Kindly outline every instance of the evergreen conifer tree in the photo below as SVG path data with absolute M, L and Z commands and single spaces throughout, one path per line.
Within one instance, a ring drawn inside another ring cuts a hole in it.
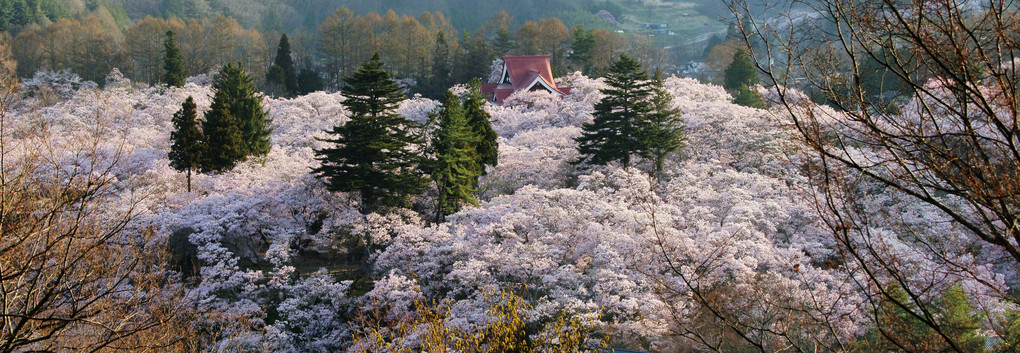
M 421 156 L 409 150 L 413 145 L 420 145 L 422 141 L 410 131 L 414 123 L 393 112 L 404 98 L 400 88 L 383 69 L 377 53 L 350 77 L 344 79 L 342 93 L 347 99 L 342 103 L 352 114 L 350 121 L 327 132 L 336 138 L 320 139 L 335 146 L 316 150 L 316 158 L 322 165 L 312 171 L 325 180 L 329 191 L 360 192 L 362 203 L 360 209 L 364 214 L 379 208 L 407 205 L 410 196 L 420 193 L 426 185 L 426 180 L 420 173 Z
M 185 61 L 182 53 L 179 47 L 173 31 L 167 31 L 164 43 L 165 50 L 164 57 L 164 77 L 163 81 L 169 86 L 176 87 L 182 87 L 185 83 L 188 74 Z
M 282 68 L 274 64 L 269 67 L 266 74 L 264 92 L 274 97 L 281 96 L 287 96 L 284 85 L 285 79 L 285 74 Z
M 1005 334 L 1001 335 L 1002 341 L 997 346 L 995 352 L 999 353 L 1014 352 L 1020 351 L 1020 311 L 1014 309 L 1008 311 L 1005 315 L 1005 319 L 1003 323 Z
M 585 31 L 583 27 L 579 25 L 574 28 L 572 33 L 573 41 L 571 45 L 571 53 L 569 59 L 572 68 L 578 70 L 587 75 L 591 75 L 593 71 L 591 65 L 591 57 L 595 42 L 594 35 L 592 30 Z
M 454 72 L 455 82 L 468 82 L 475 78 L 487 78 L 491 69 L 490 65 L 495 55 L 485 39 L 484 32 L 480 31 L 472 35 L 464 32 L 460 42 L 462 50 L 458 57 L 456 68 L 457 70 Z
M 215 172 L 224 172 L 232 169 L 245 158 L 244 140 L 238 121 L 230 111 L 227 102 L 223 99 L 214 99 L 211 108 L 205 115 L 205 119 L 202 125 L 202 130 L 205 136 L 205 143 L 203 147 L 204 154 L 199 170 L 206 173 Z
M 648 124 L 645 133 L 645 139 L 649 150 L 649 154 L 654 162 L 654 172 L 657 177 L 661 176 L 665 157 L 685 145 L 684 124 L 680 111 L 672 107 L 672 95 L 664 88 L 661 73 L 657 72 L 655 76 L 654 95 L 652 99 L 653 111 L 648 117 Z
M 280 39 L 276 56 L 273 66 L 279 67 L 282 72 L 282 78 L 280 74 L 272 75 L 267 75 L 267 81 L 273 82 L 282 86 L 286 96 L 292 96 L 296 95 L 298 91 L 297 74 L 291 55 L 291 49 L 287 35 L 283 34 Z
M 966 352 L 985 352 L 985 339 L 979 332 L 983 318 L 969 302 L 969 297 L 960 285 L 953 285 L 944 292 L 939 303 L 939 310 L 942 326 L 948 335 L 956 344 L 962 350 Z M 948 347 L 942 351 L 949 351 Z
M 513 37 L 508 28 L 502 27 L 497 30 L 491 46 L 495 54 L 499 56 L 510 55 L 514 51 L 516 46 Z
M 491 116 L 484 110 L 485 100 L 484 96 L 480 93 L 481 81 L 478 79 L 474 79 L 468 83 L 468 93 L 463 102 L 463 110 L 469 127 L 472 133 L 475 137 L 475 154 L 478 158 L 477 171 L 477 175 L 486 175 L 485 165 L 496 166 L 498 163 L 498 135 L 492 127 Z M 474 184 L 477 187 L 477 177 Z
M 733 93 L 734 97 L 733 103 L 743 106 L 761 109 L 765 109 L 761 94 L 755 90 L 748 86 L 744 85 L 739 88 Z
M 735 52 L 732 63 L 724 70 L 724 82 L 723 87 L 730 92 L 734 92 L 744 86 L 753 87 L 759 83 L 758 74 L 747 53 L 742 49 Z
M 435 99 L 438 99 L 449 86 L 450 82 L 449 53 L 449 46 L 445 38 L 445 32 L 438 31 L 436 41 L 432 56 L 432 66 L 429 78 L 424 87 L 424 96 Z
M 940 333 L 924 322 L 918 315 L 925 315 L 903 288 L 895 284 L 886 289 L 888 296 L 879 302 L 874 313 L 875 325 L 856 343 L 853 351 L 868 352 L 909 351 L 944 352 L 985 352 L 985 341 L 978 331 L 981 325 L 982 317 L 968 301 L 968 297 L 961 287 L 953 286 L 944 291 L 941 297 L 925 305 L 932 316 L 927 320 L 931 320 L 941 329 Z
M 244 69 L 240 63 L 235 64 L 231 63 L 223 67 L 214 80 L 213 87 L 215 91 L 214 104 L 219 101 L 237 122 L 237 126 L 241 134 L 243 156 L 266 156 L 270 150 L 271 144 L 272 122 L 267 110 L 262 106 L 262 97 L 255 85 L 252 78 Z
M 183 104 L 181 110 L 174 114 L 172 120 L 175 130 L 171 134 L 172 143 L 169 154 L 170 166 L 176 170 L 187 172 L 187 190 L 191 193 L 191 176 L 193 170 L 198 170 L 202 163 L 205 145 L 204 136 L 198 125 L 196 105 L 193 99 L 190 95 Z
M 39 2 L 34 0 L 4 0 L 0 2 L 0 9 L 4 9 L 0 13 L 0 31 L 9 31 L 14 26 L 23 26 L 35 23 L 42 19 L 44 15 L 39 5 Z
M 472 196 L 473 187 L 477 181 L 480 163 L 475 146 L 477 139 L 468 123 L 459 98 L 448 90 L 442 102 L 442 108 L 434 114 L 433 118 L 438 120 L 438 125 L 435 131 L 432 144 L 435 150 L 435 158 L 429 171 L 436 184 L 438 193 L 436 221 L 441 223 L 445 216 L 457 212 L 464 203 L 477 204 L 477 200 Z
M 298 86 L 298 94 L 303 95 L 322 90 L 324 87 L 324 82 L 318 73 L 312 70 L 306 68 L 301 70 L 300 71 L 297 78 Z
M 601 90 L 606 96 L 595 106 L 594 121 L 583 125 L 582 135 L 574 139 L 578 142 L 579 161 L 574 162 L 601 165 L 620 160 L 624 168 L 630 167 L 632 155 L 648 158 L 650 151 L 647 139 L 647 117 L 654 113 L 655 108 L 650 99 L 654 93 L 653 84 L 636 60 L 622 54 L 620 59 L 611 65 L 606 80 L 609 88 Z

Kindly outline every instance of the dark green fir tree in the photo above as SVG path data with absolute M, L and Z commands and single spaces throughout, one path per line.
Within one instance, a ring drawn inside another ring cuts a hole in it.
M 176 170 L 187 173 L 187 191 L 191 193 L 191 179 L 192 171 L 198 171 L 202 163 L 205 145 L 204 136 L 198 125 L 196 104 L 190 95 L 183 104 L 181 110 L 174 114 L 172 120 L 175 129 L 171 134 L 172 144 L 169 153 L 170 166 Z
M 287 35 L 282 34 L 279 42 L 275 60 L 267 76 L 267 81 L 280 85 L 283 89 L 286 96 L 293 96 L 297 94 L 298 90 L 297 74 L 291 54 L 291 47 Z
M 29 25 L 40 21 L 44 16 L 38 0 L 0 0 L 0 28 L 0 32 L 5 31 L 10 31 L 12 27 Z
M 624 54 L 611 65 L 606 80 L 609 87 L 600 91 L 607 96 L 595 105 L 594 122 L 583 124 L 582 135 L 574 139 L 578 142 L 579 161 L 574 162 L 598 165 L 603 165 L 616 161 L 620 161 L 625 169 L 631 165 L 632 156 L 650 157 L 650 149 L 646 138 L 647 118 L 656 111 L 650 99 L 654 94 L 653 83 L 641 68 L 641 64 Z
M 513 37 L 508 28 L 504 27 L 500 27 L 497 31 L 492 41 L 491 47 L 493 51 L 497 56 L 510 55 L 515 50 L 516 46 Z
M 727 91 L 734 92 L 744 86 L 753 87 L 759 83 L 758 74 L 756 69 L 750 59 L 748 55 L 744 50 L 741 49 L 736 51 L 732 63 L 724 70 L 724 81 L 723 86 Z
M 442 107 L 432 116 L 433 120 L 437 120 L 438 125 L 433 135 L 432 145 L 435 151 L 435 159 L 429 169 L 430 174 L 436 184 L 438 195 L 436 217 L 437 222 L 443 221 L 447 215 L 457 212 L 466 203 L 477 205 L 477 201 L 472 194 L 479 175 L 479 160 L 476 149 L 477 139 L 469 125 L 459 98 L 448 90 L 442 102 Z
M 412 195 L 420 194 L 428 181 L 421 173 L 421 157 L 410 149 L 422 142 L 420 137 L 413 133 L 414 123 L 394 112 L 405 97 L 400 88 L 382 68 L 383 64 L 377 53 L 351 76 L 345 79 L 341 90 L 346 99 L 343 104 L 351 113 L 351 119 L 342 126 L 337 126 L 327 132 L 333 137 L 319 140 L 330 143 L 332 147 L 316 150 L 316 158 L 322 165 L 312 171 L 325 181 L 329 191 L 358 192 L 361 197 L 360 212 L 367 213 L 386 208 L 407 206 Z
M 760 93 L 751 87 L 744 85 L 733 92 L 733 103 L 743 106 L 761 109 L 766 107 L 762 100 L 762 97 Z
M 473 79 L 478 78 L 487 78 L 491 69 L 492 60 L 496 56 L 486 40 L 484 31 L 480 30 L 471 35 L 464 31 L 461 42 L 460 40 L 462 51 L 457 57 L 454 73 L 455 82 L 468 82 Z
M 177 87 L 182 87 L 185 83 L 188 74 L 185 61 L 182 53 L 179 47 L 173 31 L 167 31 L 164 43 L 165 50 L 164 55 L 164 76 L 163 80 L 168 86 Z
M 593 71 L 591 63 L 591 58 L 595 43 L 594 35 L 592 30 L 585 31 L 583 27 L 579 25 L 574 28 L 572 32 L 573 41 L 571 45 L 571 52 L 568 59 L 571 69 L 578 70 L 587 75 L 592 75 Z
M 685 146 L 685 126 L 680 111 L 672 106 L 673 96 L 664 88 L 661 73 L 657 72 L 655 76 L 654 96 L 652 99 L 653 111 L 648 117 L 644 138 L 648 147 L 649 155 L 654 164 L 654 173 L 657 178 L 661 177 L 666 156 Z
M 275 97 L 282 96 L 286 96 L 285 88 L 283 83 L 285 80 L 284 70 L 280 67 L 272 64 L 267 70 L 264 91 L 268 94 Z
M 1007 311 L 1005 314 L 1005 320 L 1002 322 L 1004 334 L 1000 335 L 1002 341 L 997 346 L 994 352 L 998 353 L 1015 352 L 1020 351 L 1020 310 L 1013 309 Z
M 203 148 L 204 153 L 200 167 L 200 171 L 207 173 L 228 171 L 234 168 L 239 162 L 243 161 L 246 155 L 244 147 L 242 134 L 237 120 L 230 111 L 227 102 L 222 99 L 214 99 L 210 109 L 205 115 L 205 119 L 202 125 L 202 130 L 205 136 L 205 142 Z
M 255 156 L 260 157 L 268 154 L 271 147 L 272 122 L 268 112 L 262 105 L 262 96 L 258 91 L 251 76 L 245 70 L 241 64 L 230 63 L 224 66 L 214 79 L 213 87 L 215 91 L 214 104 L 219 101 L 237 122 L 237 126 L 241 134 L 242 149 L 244 156 Z
M 468 83 L 468 95 L 464 98 L 463 105 L 463 110 L 469 127 L 476 140 L 475 145 L 475 153 L 479 161 L 477 166 L 479 169 L 477 174 L 482 175 L 486 174 L 485 166 L 496 166 L 498 163 L 498 135 L 492 127 L 491 116 L 485 111 L 484 107 L 486 103 L 484 96 L 480 93 L 481 81 L 476 78 Z M 475 184 L 477 187 L 477 177 Z
M 938 303 L 939 307 L 938 311 L 943 331 L 950 337 L 957 347 L 966 352 L 985 352 L 986 342 L 984 337 L 980 332 L 984 318 L 970 302 L 970 298 L 964 289 L 958 285 L 953 285 L 945 291 Z M 951 347 L 943 347 L 942 351 L 951 351 Z
M 436 99 L 441 98 L 444 92 L 448 89 L 451 84 L 450 79 L 451 75 L 450 73 L 449 46 L 445 38 L 445 33 L 439 30 L 435 43 L 435 47 L 432 54 L 432 67 L 427 81 L 426 81 L 422 91 L 424 96 L 429 98 Z
M 303 95 L 323 90 L 324 86 L 324 82 L 318 73 L 310 69 L 305 68 L 300 71 L 297 78 L 298 88 L 298 94 Z

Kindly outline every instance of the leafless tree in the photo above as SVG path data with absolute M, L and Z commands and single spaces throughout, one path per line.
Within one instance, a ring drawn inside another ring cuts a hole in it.
M 190 311 L 182 298 L 185 290 L 166 268 L 161 244 L 155 242 L 151 232 L 132 224 L 135 203 L 121 204 L 113 202 L 119 186 L 114 173 L 121 153 L 102 144 L 102 124 L 70 138 L 56 137 L 45 123 L 30 123 L 27 118 L 12 115 L 10 111 L 17 101 L 17 79 L 7 70 L 0 70 L 0 230 L 0 352 L 45 351 L 93 352 L 118 350 L 137 351 L 189 351 L 193 331 L 187 322 Z
M 752 4 L 745 0 L 726 0 L 762 74 L 776 86 L 776 102 L 788 113 L 811 161 L 805 163 L 817 188 L 816 201 L 838 245 L 840 266 L 863 275 L 858 284 L 867 293 L 874 309 L 881 300 L 890 300 L 889 285 L 903 288 L 910 300 L 891 302 L 937 333 L 946 351 L 964 351 L 959 341 L 941 322 L 930 301 L 949 282 L 963 278 L 983 284 L 1001 300 L 1017 302 L 1017 298 L 976 272 L 979 265 L 990 263 L 1016 283 L 1020 264 L 1020 145 L 1017 56 L 1020 51 L 1017 4 L 1007 0 L 964 1 L 956 0 L 790 0 L 782 3 Z M 920 226 L 895 210 L 880 210 L 879 196 L 890 200 L 886 205 L 912 203 L 931 211 L 930 215 L 944 220 L 942 234 Z M 820 109 L 790 88 L 797 88 L 835 109 Z M 880 327 L 883 335 L 901 349 L 910 350 L 906 342 Z M 889 229 L 909 251 L 890 245 Z M 999 331 L 993 316 L 988 325 Z

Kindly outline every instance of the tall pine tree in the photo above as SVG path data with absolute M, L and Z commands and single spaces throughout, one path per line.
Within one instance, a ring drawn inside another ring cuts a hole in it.
M 473 35 L 463 32 L 463 38 L 460 42 L 462 48 L 457 58 L 457 64 L 453 73 L 456 82 L 468 82 L 475 78 L 488 78 L 491 68 L 492 61 L 495 56 L 485 39 L 485 32 L 480 30 Z
M 492 42 L 491 48 L 497 56 L 509 55 L 514 51 L 516 47 L 513 36 L 507 27 L 502 27 L 497 30 Z
M 165 50 L 164 57 L 164 76 L 163 80 L 168 86 L 177 87 L 182 87 L 185 83 L 186 78 L 188 74 L 185 61 L 182 53 L 179 47 L 173 31 L 167 31 L 164 43 Z
M 724 88 L 734 96 L 734 103 L 743 106 L 758 108 L 764 108 L 760 94 L 753 88 L 758 84 L 759 80 L 757 71 L 746 52 L 742 49 L 735 52 L 733 62 L 728 66 L 724 72 Z
M 751 87 L 759 83 L 757 71 L 753 65 L 747 53 L 743 50 L 739 48 L 734 55 L 733 60 L 729 66 L 724 70 L 724 80 L 723 87 L 727 90 L 732 92 L 744 86 Z
M 445 216 L 459 211 L 464 202 L 477 205 L 477 201 L 472 194 L 480 172 L 480 163 L 475 146 L 479 138 L 473 133 L 466 117 L 459 98 L 448 90 L 444 97 L 441 108 L 434 114 L 433 119 L 438 119 L 438 125 L 433 136 L 432 146 L 435 150 L 435 159 L 428 170 L 436 184 L 438 193 L 436 216 L 436 222 L 444 221 Z
M 745 84 L 732 93 L 733 95 L 733 103 L 743 106 L 762 109 L 766 107 L 762 100 L 762 97 L 760 93 L 754 89 L 746 85 Z
M 172 143 L 169 154 L 170 166 L 176 170 L 187 172 L 187 190 L 191 193 L 191 176 L 193 170 L 198 170 L 202 163 L 205 145 L 204 136 L 198 125 L 196 105 L 193 99 L 190 95 L 183 104 L 181 110 L 174 114 L 172 120 L 175 130 L 171 134 Z
M 647 158 L 651 155 L 646 134 L 648 117 L 656 111 L 650 99 L 654 93 L 654 88 L 646 73 L 642 71 L 640 63 L 624 54 L 610 66 L 606 81 L 609 87 L 600 91 L 606 95 L 594 108 L 594 121 L 583 125 L 582 135 L 574 139 L 578 142 L 579 161 L 574 162 L 601 165 L 620 160 L 624 168 L 630 167 L 632 155 L 636 155 Z
M 575 70 L 578 70 L 587 75 L 591 75 L 592 71 L 591 58 L 595 43 L 594 35 L 592 30 L 585 31 L 583 27 L 579 25 L 573 29 L 572 35 L 573 41 L 571 45 L 571 52 L 569 57 L 570 67 Z
M 997 350 L 995 352 L 1001 353 L 1014 352 L 1020 351 L 1020 310 L 1012 309 L 1005 313 L 1005 319 L 1002 323 L 1005 334 L 1000 336 L 1002 340 L 997 346 Z
M 291 49 L 287 35 L 283 34 L 280 39 L 276 56 L 273 66 L 267 75 L 267 81 L 281 85 L 283 88 L 286 96 L 294 96 L 298 91 L 297 73 L 294 64 L 291 54 Z
M 501 11 L 494 14 L 486 24 L 487 27 L 494 32 L 490 46 L 496 57 L 512 54 L 516 47 L 513 33 L 510 29 L 514 18 L 504 11 Z
M 656 72 L 654 83 L 654 95 L 652 99 L 653 111 L 648 117 L 646 130 L 644 132 L 644 138 L 648 147 L 650 156 L 654 164 L 654 173 L 657 177 L 661 177 L 665 158 L 671 153 L 685 146 L 685 138 L 684 134 L 685 126 L 679 110 L 672 107 L 672 96 L 664 87 L 660 72 Z
M 297 78 L 298 86 L 298 95 L 306 95 L 313 92 L 323 90 L 324 86 L 324 82 L 318 73 L 310 69 L 305 68 L 300 71 Z
M 432 54 L 432 66 L 430 74 L 423 90 L 423 95 L 429 98 L 438 99 L 446 90 L 451 84 L 450 80 L 451 76 L 450 71 L 449 46 L 445 38 L 445 33 L 439 30 L 435 43 L 435 47 Z
M 322 165 L 312 171 L 325 180 L 329 191 L 359 192 L 361 197 L 361 212 L 368 213 L 381 208 L 407 206 L 410 196 L 419 194 L 427 183 L 420 170 L 421 156 L 409 150 L 423 141 L 411 131 L 414 123 L 395 113 L 395 109 L 406 97 L 401 93 L 401 89 L 382 68 L 382 64 L 377 53 L 367 62 L 362 63 L 360 70 L 344 80 L 342 93 L 347 99 L 342 103 L 352 114 L 350 121 L 327 132 L 336 138 L 320 139 L 322 141 L 332 143 L 333 147 L 316 150 L 316 158 Z
M 267 110 L 262 106 L 262 97 L 255 85 L 251 76 L 246 72 L 241 64 L 230 63 L 224 66 L 214 80 L 213 87 L 215 91 L 214 98 L 214 103 L 221 102 L 237 122 L 237 126 L 241 134 L 242 150 L 244 156 L 266 156 L 270 150 L 271 144 L 272 122 Z
M 469 84 L 468 94 L 463 101 L 463 110 L 469 127 L 472 133 L 476 138 L 475 147 L 475 153 L 479 161 L 477 167 L 479 169 L 477 174 L 482 175 L 486 174 L 485 166 L 496 166 L 498 163 L 498 135 L 493 128 L 491 122 L 491 117 L 484 109 L 485 104 L 485 99 L 480 90 L 481 85 L 481 81 L 477 79 L 473 79 Z M 477 177 L 475 181 L 475 186 L 477 186 Z
M 282 68 L 274 64 L 269 67 L 266 74 L 264 92 L 274 97 L 279 96 L 286 97 L 287 95 L 286 90 L 284 86 L 285 76 L 284 72 Z
M 204 153 L 199 170 L 205 173 L 229 171 L 245 158 L 244 140 L 237 120 L 231 112 L 225 99 L 214 99 L 210 109 L 206 112 L 204 121 L 202 125 L 202 130 L 205 136 L 205 142 L 203 147 Z

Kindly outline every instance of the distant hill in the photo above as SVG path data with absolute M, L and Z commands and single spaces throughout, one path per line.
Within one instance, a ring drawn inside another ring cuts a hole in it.
M 594 14 L 601 8 L 622 8 L 614 2 L 602 0 L 525 0 L 501 1 L 451 0 L 244 0 L 97 0 L 108 7 L 123 9 L 129 18 L 136 20 L 149 15 L 164 17 L 173 16 L 184 18 L 204 17 L 223 15 L 235 17 L 246 27 L 292 31 L 301 28 L 313 29 L 325 18 L 341 7 L 346 7 L 358 14 L 377 12 L 382 14 L 391 9 L 399 15 L 418 15 L 426 11 L 440 11 L 450 19 L 454 26 L 460 29 L 471 31 L 483 25 L 496 12 L 504 10 L 514 17 L 517 25 L 526 21 L 556 16 L 569 25 L 578 24 L 592 25 L 602 21 Z M 80 0 L 56 0 L 72 2 Z
M 120 26 L 151 15 L 155 17 L 200 18 L 222 15 L 236 18 L 246 28 L 292 32 L 302 28 L 314 30 L 322 20 L 341 7 L 346 7 L 358 15 L 374 12 L 382 14 L 391 9 L 399 15 L 417 16 L 426 11 L 441 11 L 456 28 L 470 32 L 484 25 L 489 18 L 498 11 L 507 11 L 514 19 L 514 25 L 556 16 L 568 26 L 607 27 L 612 26 L 595 14 L 605 9 L 623 24 L 625 16 L 632 22 L 669 22 L 673 28 L 699 28 L 710 22 L 714 26 L 719 19 L 728 16 L 728 11 L 719 0 L 524 0 L 502 1 L 454 0 L 43 0 L 0 0 L 0 7 L 13 10 L 0 13 L 0 30 L 36 22 L 52 21 L 62 17 L 78 17 L 91 12 L 101 5 L 107 8 Z

